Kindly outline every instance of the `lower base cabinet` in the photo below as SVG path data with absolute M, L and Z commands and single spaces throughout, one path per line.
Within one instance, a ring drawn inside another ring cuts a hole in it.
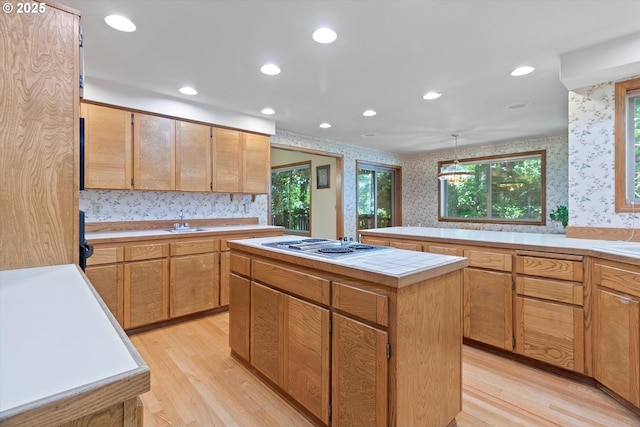
M 170 290 L 170 317 L 177 317 L 212 309 L 218 306 L 218 253 L 205 253 L 207 254 L 192 255 L 172 258 L 170 266 L 171 275 Z
M 250 328 L 251 310 L 250 306 L 251 296 L 251 285 L 250 280 L 239 276 L 235 274 L 231 274 L 229 278 L 229 345 L 231 349 L 242 358 L 246 360 L 250 360 Z
M 169 262 L 165 258 L 160 260 L 126 263 L 124 267 L 124 328 L 126 329 L 138 327 L 168 319 L 168 290 Z
M 120 325 L 123 325 L 123 321 L 124 309 L 123 304 L 124 282 L 124 266 L 121 264 L 115 264 L 113 265 L 87 267 L 85 273 L 88 278 L 109 309 Z
M 363 323 L 338 314 L 333 314 L 332 343 L 332 425 L 343 426 L 360 426 L 382 427 L 387 426 L 387 378 L 388 372 L 387 353 L 388 333 Z

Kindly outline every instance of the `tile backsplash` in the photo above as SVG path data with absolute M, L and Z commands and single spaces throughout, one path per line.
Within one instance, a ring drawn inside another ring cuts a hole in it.
M 212 193 L 172 192 L 141 191 L 90 190 L 80 191 L 79 206 L 85 213 L 87 222 L 109 222 L 178 219 L 180 210 L 183 210 L 185 220 L 194 219 L 217 218 L 234 218 L 257 217 L 260 224 L 267 225 L 267 195 L 256 195 L 255 202 L 251 200 L 252 195 L 234 194 L 232 201 L 229 194 Z

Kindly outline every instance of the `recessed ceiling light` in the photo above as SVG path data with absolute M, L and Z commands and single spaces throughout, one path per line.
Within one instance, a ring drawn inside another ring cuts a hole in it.
M 275 114 L 275 111 L 271 108 L 265 108 L 261 110 L 261 113 L 267 115 L 271 115 Z
M 178 90 L 183 94 L 188 95 L 195 95 L 198 93 L 194 88 L 187 86 L 183 87 Z
M 362 133 L 364 134 L 359 135 L 364 138 L 372 138 L 377 136 L 379 134 L 375 133 Z
M 334 42 L 337 38 L 337 34 L 332 30 L 328 28 L 319 28 L 314 32 L 312 36 L 315 41 L 322 44 L 326 44 Z
M 367 110 L 362 113 L 363 116 L 368 117 L 375 116 L 377 114 L 376 111 L 372 110 Z
M 529 103 L 515 103 L 513 104 L 508 105 L 503 109 L 508 110 L 516 110 L 525 108 L 529 106 L 531 104 Z
M 270 63 L 263 65 L 260 69 L 262 73 L 269 75 L 276 75 L 280 74 L 281 70 L 280 69 L 277 65 Z
M 440 93 L 434 92 L 432 92 L 434 91 L 426 93 L 423 97 L 423 99 L 428 100 L 433 100 L 438 98 L 442 95 Z
M 324 122 L 319 125 L 320 128 L 326 129 L 331 127 L 331 124 Z
M 528 66 L 523 66 L 518 68 L 517 68 L 511 72 L 512 77 L 513 76 L 522 76 L 530 73 L 534 71 L 535 69 L 534 67 Z
M 105 17 L 105 21 L 108 25 L 117 30 L 125 32 L 132 32 L 136 30 L 135 24 L 127 18 L 119 15 L 110 15 Z

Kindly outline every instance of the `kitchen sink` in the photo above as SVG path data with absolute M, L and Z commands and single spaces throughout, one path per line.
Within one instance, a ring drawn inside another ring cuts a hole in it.
M 165 231 L 173 233 L 186 233 L 195 232 L 208 231 L 208 229 L 198 228 L 179 228 L 175 229 L 169 229 L 165 230 Z

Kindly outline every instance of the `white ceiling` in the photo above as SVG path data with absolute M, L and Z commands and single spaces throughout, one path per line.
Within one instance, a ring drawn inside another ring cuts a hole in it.
M 276 128 L 407 155 L 452 147 L 452 133 L 460 133 L 459 145 L 479 144 L 567 134 L 568 91 L 559 80 L 561 54 L 640 31 L 640 0 L 377 0 L 314 1 L 310 0 L 90 0 L 59 0 L 81 11 L 85 40 L 85 76 L 133 86 L 174 97 L 275 120 Z M 137 25 L 137 31 L 130 33 L 117 32 L 104 24 L 104 16 L 114 13 L 125 15 Z M 335 43 L 323 46 L 312 41 L 311 33 L 320 26 L 329 26 L 339 34 Z M 266 62 L 276 62 L 283 71 L 279 76 L 264 76 L 258 69 Z M 534 74 L 516 78 L 509 75 L 513 68 L 525 64 L 536 67 Z M 177 89 L 186 84 L 200 91 L 194 98 L 179 93 Z M 436 101 L 424 101 L 422 96 L 431 89 L 444 94 Z M 261 116 L 260 109 L 269 106 L 277 112 L 274 116 Z M 376 109 L 376 117 L 362 117 L 363 110 Z M 508 110 L 509 104 L 527 104 L 526 108 Z M 333 124 L 329 130 L 317 126 L 323 121 Z M 374 132 L 375 137 L 361 137 Z

